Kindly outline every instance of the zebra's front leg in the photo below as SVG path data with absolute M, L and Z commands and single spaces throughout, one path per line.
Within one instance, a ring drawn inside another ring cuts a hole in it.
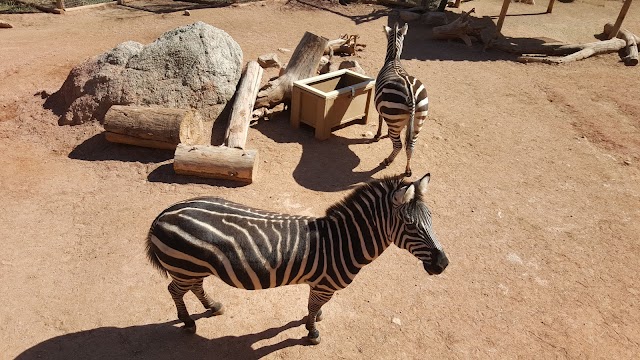
M 190 290 L 192 284 L 180 284 L 174 280 L 169 284 L 168 289 L 175 303 L 177 311 L 178 319 L 182 321 L 185 324 L 183 328 L 186 332 L 191 333 L 196 333 L 196 325 L 194 320 L 190 316 L 187 309 L 183 298 L 184 294 Z
M 211 315 L 214 316 L 220 315 L 224 313 L 224 308 L 222 304 L 218 302 L 213 301 L 205 291 L 203 287 L 203 280 L 197 283 L 192 286 L 191 290 L 196 296 L 205 308 L 211 310 Z
M 322 315 L 321 308 L 324 304 L 330 300 L 333 295 L 333 292 L 320 291 L 313 288 L 311 288 L 310 293 L 308 304 L 308 309 L 309 313 L 307 318 L 306 327 L 308 331 L 308 338 L 312 344 L 319 344 L 321 340 L 319 332 L 316 327 L 316 322 L 322 320 Z
M 383 117 L 379 115 L 379 120 L 378 129 L 376 134 L 373 139 L 374 142 L 376 142 L 380 140 L 382 133 L 382 129 Z

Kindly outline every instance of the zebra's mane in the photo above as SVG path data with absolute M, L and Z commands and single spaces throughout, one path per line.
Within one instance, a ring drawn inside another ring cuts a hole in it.
M 340 201 L 329 207 L 326 211 L 326 216 L 330 216 L 342 212 L 342 210 L 348 207 L 355 202 L 355 200 L 362 198 L 369 198 L 365 195 L 372 192 L 377 199 L 376 189 L 383 194 L 383 196 L 390 193 L 403 186 L 411 184 L 403 180 L 405 176 L 401 175 L 391 177 L 387 176 L 379 180 L 374 180 L 356 187 L 353 191 Z
M 359 199 L 363 198 L 370 199 L 366 194 L 373 194 L 377 199 L 376 191 L 381 192 L 383 197 L 388 195 L 404 186 L 410 185 L 412 183 L 405 180 L 404 175 L 399 175 L 392 177 L 385 177 L 380 180 L 375 180 L 361 185 L 356 188 L 342 200 L 329 207 L 326 211 L 326 217 L 334 216 L 342 213 Z M 402 207 L 401 212 L 408 221 L 415 223 L 431 223 L 431 213 L 426 204 L 424 203 L 422 194 L 416 191 L 413 199 Z

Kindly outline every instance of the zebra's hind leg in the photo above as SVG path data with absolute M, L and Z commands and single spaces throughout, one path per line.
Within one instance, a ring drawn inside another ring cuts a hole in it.
M 410 177 L 412 174 L 411 168 L 410 164 L 414 147 L 414 146 L 413 142 L 412 144 L 406 144 L 406 152 L 407 160 L 405 172 L 405 177 Z
M 316 327 L 316 321 L 320 321 L 322 317 L 321 307 L 333 297 L 333 292 L 320 291 L 313 288 L 311 288 L 310 293 L 308 304 L 308 309 L 309 313 L 307 318 L 306 327 L 308 331 L 308 337 L 311 343 L 315 345 L 321 342 L 320 334 Z
M 383 117 L 381 116 L 379 116 L 379 120 L 377 133 L 376 134 L 372 140 L 375 142 L 379 141 L 381 138 L 382 133 L 382 129 Z
M 213 301 L 205 291 L 203 287 L 203 280 L 201 279 L 198 283 L 194 284 L 191 288 L 191 290 L 196 296 L 205 308 L 211 310 L 211 315 L 214 316 L 220 315 L 224 313 L 224 308 L 222 304 L 218 302 Z
M 392 153 L 384 160 L 383 164 L 386 166 L 390 165 L 395 159 L 396 157 L 402 149 L 402 142 L 400 138 L 400 134 L 398 133 L 392 132 L 390 129 L 389 134 L 389 136 L 392 141 L 393 147 Z
M 196 333 L 196 325 L 194 320 L 190 316 L 184 302 L 183 295 L 191 289 L 192 284 L 181 284 L 174 279 L 169 285 L 168 290 L 172 297 L 175 303 L 177 311 L 178 319 L 180 320 L 185 324 L 183 328 L 186 332 L 191 333 Z

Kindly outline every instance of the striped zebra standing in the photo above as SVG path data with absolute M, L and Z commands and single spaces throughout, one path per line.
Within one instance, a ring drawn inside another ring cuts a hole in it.
M 384 26 L 388 42 L 384 65 L 377 76 L 375 90 L 375 103 L 379 116 L 379 125 L 374 141 L 378 141 L 381 137 L 383 118 L 388 126 L 388 133 L 393 145 L 392 153 L 384 160 L 384 165 L 390 165 L 403 147 L 400 137 L 401 130 L 406 127 L 405 145 L 407 158 L 405 176 L 411 176 L 411 169 L 410 162 L 417 137 L 425 121 L 428 111 L 428 99 L 427 92 L 423 84 L 416 78 L 408 74 L 403 68 L 400 62 L 400 56 L 402 51 L 404 38 L 408 30 L 407 23 L 401 29 L 397 23 L 392 28 Z
M 213 274 L 231 286 L 250 290 L 271 288 L 291 284 L 310 284 L 306 326 L 309 340 L 315 345 L 321 341 L 315 322 L 321 320 L 321 307 L 328 302 L 336 291 L 343 289 L 351 283 L 360 269 L 374 260 L 392 243 L 410 252 L 423 262 L 424 269 L 430 274 L 439 274 L 448 266 L 448 260 L 432 230 L 430 212 L 423 200 L 430 177 L 428 174 L 414 183 L 408 183 L 399 178 L 387 178 L 360 186 L 342 201 L 330 207 L 324 217 L 318 218 L 287 215 L 259 210 L 212 197 L 197 198 L 178 203 L 163 211 L 153 222 L 146 242 L 148 258 L 153 265 L 172 278 L 168 289 L 176 305 L 179 319 L 185 323 L 185 330 L 195 333 L 196 327 L 186 308 L 182 295 L 191 290 L 204 306 L 216 314 L 223 313 L 222 305 L 212 300 L 203 290 L 203 278 Z

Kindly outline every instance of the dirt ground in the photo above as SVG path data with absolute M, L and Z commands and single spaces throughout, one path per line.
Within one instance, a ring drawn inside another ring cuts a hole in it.
M 260 153 L 260 178 L 249 186 L 177 176 L 172 171 L 172 153 L 106 143 L 99 123 L 59 128 L 56 116 L 43 108 L 42 91 L 55 92 L 74 66 L 127 40 L 149 43 L 168 30 L 200 20 L 227 31 L 242 47 L 246 61 L 281 48 L 293 49 L 306 30 L 333 39 L 344 33 L 359 34 L 367 48 L 356 57 L 368 74 L 375 77 L 384 57 L 386 43 L 381 27 L 394 19 L 387 8 L 378 6 L 269 2 L 265 5 L 192 10 L 190 18 L 177 13 L 158 14 L 120 7 L 74 11 L 62 16 L 43 14 L 1 15 L 15 27 L 0 30 L 0 233 L 2 244 L 0 255 L 0 359 L 142 358 L 149 359 L 202 358 L 350 359 L 487 358 L 596 358 L 629 359 L 640 357 L 640 106 L 639 67 L 624 67 L 616 53 L 561 66 L 516 63 L 510 55 L 457 43 L 425 40 L 426 26 L 410 24 L 403 57 L 406 69 L 428 85 L 432 113 L 417 145 L 413 161 L 414 177 L 432 173 L 428 203 L 434 215 L 434 227 L 451 261 L 443 275 L 430 277 L 410 254 L 393 246 L 325 306 L 325 319 L 318 325 L 324 340 L 319 346 L 305 346 L 306 285 L 251 292 L 231 288 L 210 277 L 204 286 L 228 308 L 225 315 L 208 319 L 192 294 L 187 295 L 188 306 L 199 318 L 197 335 L 189 336 L 179 331 L 166 280 L 150 266 L 143 253 L 143 241 L 153 217 L 173 202 L 194 196 L 215 195 L 256 207 L 288 213 L 320 215 L 359 182 L 404 171 L 404 154 L 386 170 L 373 170 L 392 148 L 389 139 L 369 144 L 365 136 L 377 126 L 356 124 L 337 131 L 328 142 L 316 142 L 310 129 L 291 129 L 286 117 L 264 121 L 250 129 L 248 144 Z M 507 17 L 502 33 L 516 37 L 544 36 L 570 42 L 591 42 L 606 22 L 614 21 L 621 3 L 608 1 L 603 5 L 556 2 L 553 14 Z M 477 16 L 497 16 L 501 0 L 463 2 L 463 10 L 476 6 Z M 640 8 L 633 4 L 624 26 L 640 34 Z M 531 6 L 513 3 L 509 14 L 544 12 L 547 3 Z M 285 62 L 290 53 L 277 53 Z

